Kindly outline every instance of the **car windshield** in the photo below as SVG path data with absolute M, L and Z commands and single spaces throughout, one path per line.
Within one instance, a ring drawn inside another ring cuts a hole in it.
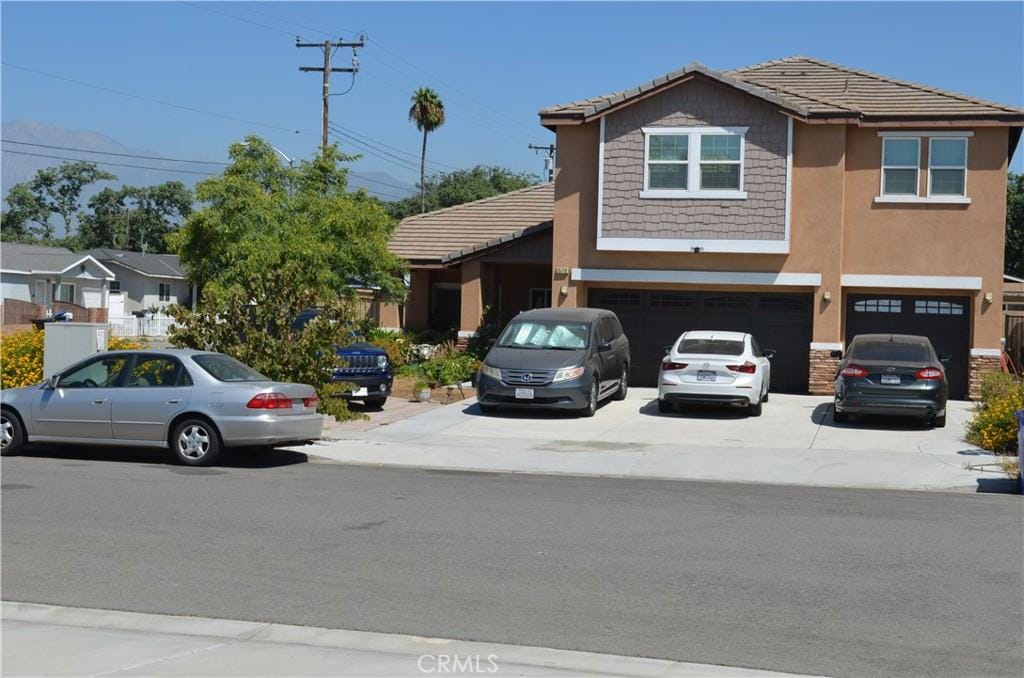
M 706 338 L 689 338 L 682 340 L 678 349 L 678 353 L 685 354 L 696 354 L 719 355 L 738 356 L 743 354 L 744 350 L 744 342 L 741 340 L 730 340 Z
M 268 378 L 241 362 L 229 356 L 221 354 L 201 354 L 193 356 L 193 361 L 199 365 L 202 369 L 219 381 L 230 382 L 265 381 L 269 379 Z
M 851 360 L 868 361 L 929 363 L 931 359 L 930 352 L 925 344 L 917 343 L 893 341 L 881 341 L 877 342 L 869 342 L 855 343 L 851 349 Z
M 502 347 L 533 349 L 549 349 L 572 350 L 587 348 L 590 331 L 589 323 L 577 322 L 533 320 L 535 321 L 523 320 L 510 323 L 500 337 L 497 346 Z

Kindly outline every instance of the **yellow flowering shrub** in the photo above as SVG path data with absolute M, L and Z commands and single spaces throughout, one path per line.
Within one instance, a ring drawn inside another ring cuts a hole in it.
M 4 389 L 21 387 L 39 383 L 43 380 L 43 359 L 45 331 L 31 329 L 5 336 L 0 339 L 0 388 Z M 108 350 L 127 350 L 141 348 L 141 343 L 115 337 L 109 337 Z
M 982 399 L 976 407 L 974 415 L 967 425 L 967 441 L 984 449 L 998 453 L 1016 453 L 1018 441 L 1017 424 L 1015 412 L 1024 409 L 1024 383 L 1020 380 L 1010 380 L 999 372 L 983 376 Z

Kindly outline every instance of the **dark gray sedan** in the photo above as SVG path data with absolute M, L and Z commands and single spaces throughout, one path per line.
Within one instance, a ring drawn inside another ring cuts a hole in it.
M 945 427 L 948 386 L 944 362 L 936 353 L 928 338 L 921 336 L 893 334 L 857 335 L 850 344 L 845 355 L 838 351 L 831 355 L 841 358 L 835 382 L 834 420 L 840 423 L 848 421 L 851 415 L 861 414 L 919 416 L 924 418 L 934 427 Z
M 266 447 L 307 442 L 320 437 L 324 418 L 317 411 L 317 395 L 313 386 L 273 381 L 233 358 L 219 353 L 188 350 L 102 352 L 71 366 L 39 385 L 4 390 L 0 398 L 0 451 L 14 454 L 26 443 L 35 442 L 170 448 L 181 462 L 190 465 L 209 465 L 216 461 L 223 447 Z

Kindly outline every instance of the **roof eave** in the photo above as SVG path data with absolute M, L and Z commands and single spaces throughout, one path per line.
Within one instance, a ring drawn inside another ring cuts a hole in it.
M 440 258 L 441 263 L 446 266 L 461 262 L 484 254 L 490 251 L 508 244 L 516 240 L 548 230 L 553 227 L 553 221 L 549 220 L 503 235 L 486 242 L 473 245 L 469 247 L 451 252 Z

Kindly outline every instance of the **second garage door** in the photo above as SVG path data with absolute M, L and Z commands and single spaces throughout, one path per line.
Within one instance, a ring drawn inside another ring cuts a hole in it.
M 656 386 L 659 370 L 665 347 L 672 344 L 681 333 L 687 330 L 705 330 L 714 329 L 749 332 L 754 335 L 762 348 L 777 350 L 772 363 L 771 391 L 776 392 L 807 393 L 809 372 L 809 353 L 812 331 L 812 297 L 808 294 L 779 294 L 634 290 L 624 289 L 590 289 L 588 293 L 588 306 L 612 310 L 618 315 L 630 343 L 632 357 L 631 384 L 641 386 Z

